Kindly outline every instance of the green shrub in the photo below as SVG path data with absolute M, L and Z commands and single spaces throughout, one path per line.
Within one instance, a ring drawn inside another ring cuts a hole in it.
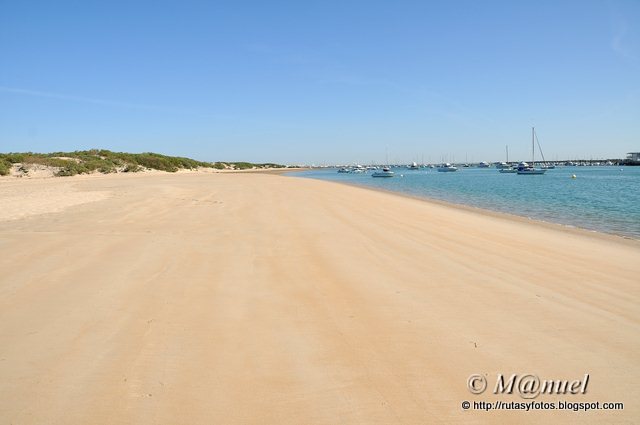
M 246 169 L 250 169 L 254 167 L 254 164 L 246 162 L 233 162 L 232 165 L 234 165 L 235 169 L 242 170 Z
M 66 167 L 59 170 L 59 171 L 54 174 L 57 176 L 72 176 L 78 174 L 77 170 L 73 168 L 69 167 Z
M 135 164 L 127 164 L 122 171 L 126 173 L 131 172 L 139 172 L 143 170 L 143 167 L 140 166 Z
M 3 158 L 1 159 L 0 160 L 0 176 L 8 175 L 10 172 L 10 168 L 11 170 L 12 163 L 11 163 Z
M 9 174 L 12 164 L 18 163 L 27 164 L 37 164 L 59 168 L 55 175 L 62 176 L 69 176 L 97 171 L 103 173 L 109 173 L 116 172 L 118 168 L 122 168 L 123 172 L 137 172 L 147 168 L 171 172 L 175 172 L 181 169 L 194 169 L 200 167 L 212 167 L 218 169 L 224 169 L 231 165 L 240 170 L 248 169 L 256 167 L 263 168 L 282 168 L 282 165 L 268 163 L 264 164 L 254 164 L 247 162 L 219 162 L 211 163 L 194 160 L 189 158 L 168 156 L 149 152 L 136 154 L 97 149 L 85 150 L 87 151 L 57 152 L 42 154 L 29 152 L 23 153 L 12 153 L 0 154 L 0 176 Z M 61 157 L 70 158 L 72 159 L 61 159 Z
M 0 154 L 0 160 L 13 164 L 15 163 L 19 163 L 23 162 L 24 157 L 29 154 L 13 153 L 10 153 L 6 154 Z

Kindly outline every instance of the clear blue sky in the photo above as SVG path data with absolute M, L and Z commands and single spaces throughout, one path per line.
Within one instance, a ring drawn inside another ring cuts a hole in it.
M 502 160 L 507 143 L 513 160 L 529 158 L 530 126 L 535 125 L 547 157 L 623 157 L 627 151 L 640 151 L 640 1 L 439 1 L 302 1 L 147 1 L 58 1 L 0 0 L 0 151 L 58 151 L 97 147 L 130 152 L 153 151 L 210 160 L 240 160 L 303 163 L 383 161 L 386 147 L 393 161 L 430 160 Z

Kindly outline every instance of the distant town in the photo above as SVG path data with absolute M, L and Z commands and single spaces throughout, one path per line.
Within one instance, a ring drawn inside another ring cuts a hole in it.
M 569 159 L 549 161 L 542 160 L 536 162 L 550 166 L 640 166 L 640 152 L 628 152 L 626 158 L 594 159 Z M 464 168 L 486 168 L 495 167 L 499 168 L 506 165 L 517 167 L 519 161 L 499 162 L 454 162 L 450 164 Z M 395 167 L 435 168 L 446 161 L 431 163 L 418 163 L 414 162 L 410 163 L 400 162 L 395 161 L 388 164 L 373 163 L 369 164 L 372 167 L 379 167 L 385 165 Z M 316 164 L 300 165 L 300 167 L 321 168 L 336 168 L 351 167 L 361 165 L 354 163 L 342 163 L 340 164 Z

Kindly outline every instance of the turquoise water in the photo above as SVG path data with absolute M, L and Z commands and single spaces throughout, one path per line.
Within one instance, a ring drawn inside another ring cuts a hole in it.
M 370 174 L 339 174 L 335 169 L 325 170 L 313 170 L 294 174 L 299 176 L 381 188 L 411 195 L 435 199 L 513 214 L 521 216 L 640 239 L 640 167 L 603 166 L 599 167 L 561 167 L 547 171 L 544 175 L 529 175 L 501 174 L 495 169 L 462 168 L 452 173 L 441 173 L 433 169 L 409 170 L 405 168 L 395 168 L 396 178 L 372 178 Z M 572 173 L 576 175 L 576 179 L 571 178 Z

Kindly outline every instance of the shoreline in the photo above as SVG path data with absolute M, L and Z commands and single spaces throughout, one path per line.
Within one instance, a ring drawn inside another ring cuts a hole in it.
M 383 193 L 417 201 L 494 218 L 507 220 L 530 225 L 538 226 L 566 233 L 579 235 L 636 246 L 640 246 L 640 238 L 636 238 L 626 235 L 591 229 L 573 225 L 543 220 L 538 218 L 525 216 L 466 204 L 452 202 L 424 196 L 356 183 L 309 177 L 302 177 L 295 175 L 300 172 L 308 171 L 310 168 L 234 170 L 220 170 L 209 168 L 194 170 L 180 170 L 174 173 L 156 170 L 151 170 L 135 173 L 115 173 L 105 174 L 101 173 L 79 174 L 74 176 L 54 177 L 50 176 L 44 177 L 21 178 L 13 176 L 0 176 L 0 189 L 12 183 L 20 185 L 24 183 L 30 184 L 45 183 L 49 181 L 58 181 L 62 183 L 70 183 L 104 179 L 149 178 L 160 176 L 183 175 L 250 174 L 258 174 L 306 179 L 357 188 L 379 193 Z M 108 194 L 101 197 L 96 197 L 96 200 L 107 198 Z
M 388 189 L 350 182 L 324 179 L 312 177 L 303 177 L 297 176 L 297 178 L 302 178 L 311 179 L 359 188 L 367 190 L 389 194 L 461 210 L 478 213 L 478 214 L 538 225 L 570 233 L 575 232 L 584 235 L 590 235 L 593 237 L 600 237 L 608 240 L 612 238 L 621 242 L 625 241 L 634 244 L 640 245 L 640 237 L 636 238 L 628 235 L 597 230 L 579 226 L 551 221 L 547 221 L 534 217 L 530 217 L 487 208 L 433 198 L 423 195 L 417 195 Z M 294 171 L 290 177 L 296 177 Z
M 537 374 L 541 379 L 572 380 L 590 373 L 591 383 L 587 395 L 541 395 L 542 401 L 622 402 L 625 410 L 598 410 L 582 413 L 582 422 L 613 423 L 638 418 L 640 325 L 638 275 L 639 245 L 515 219 L 335 182 L 262 173 L 160 173 L 73 179 L 50 179 L 0 186 L 0 201 L 10 199 L 16 212 L 40 209 L 37 214 L 0 223 L 0 420 L 9 423 L 140 423 L 303 423 L 316 424 L 461 423 L 488 420 L 507 423 L 574 423 L 574 411 L 493 411 L 490 418 L 460 408 L 461 401 L 523 401 L 515 395 L 471 394 L 466 386 L 470 374 Z M 60 210 L 45 210 L 63 200 L 76 203 Z

